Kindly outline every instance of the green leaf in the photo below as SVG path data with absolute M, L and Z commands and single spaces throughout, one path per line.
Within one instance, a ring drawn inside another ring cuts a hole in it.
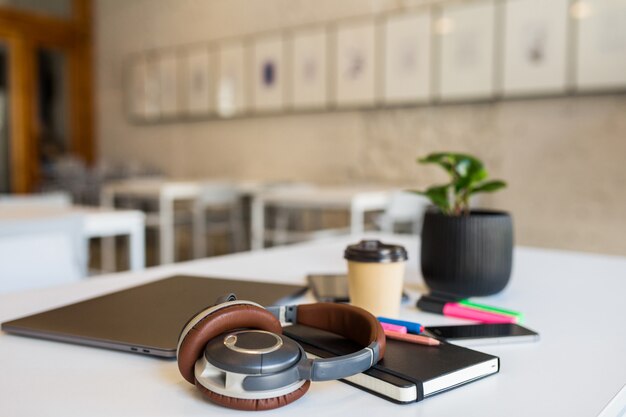
M 439 163 L 447 159 L 449 159 L 452 154 L 450 153 L 432 153 L 422 158 L 417 159 L 421 163 Z
M 432 163 L 439 165 L 441 167 L 452 177 L 454 176 L 454 168 L 453 164 L 452 164 L 447 161 L 443 159 L 439 160 L 430 159 L 426 159 L 424 158 L 417 161 L 423 164 L 427 164 Z
M 457 183 L 461 181 L 459 185 L 454 188 L 457 190 L 486 178 L 487 174 L 481 161 L 470 155 L 459 153 L 432 153 L 417 161 L 424 164 L 433 163 L 439 165 L 451 176 L 451 179 Z
M 427 197 L 445 213 L 450 214 L 465 212 L 469 211 L 469 196 L 474 193 L 481 192 L 493 192 L 507 185 L 502 181 L 486 181 L 488 174 L 482 162 L 474 156 L 462 153 L 444 152 L 430 154 L 417 160 L 421 164 L 436 164 L 442 167 L 450 176 L 450 183 L 445 185 L 432 187 L 423 192 L 417 192 Z
M 490 181 L 486 181 L 471 188 L 470 193 L 471 194 L 483 192 L 493 192 L 503 188 L 507 186 L 506 182 L 499 180 L 494 180 Z
M 438 207 L 442 212 L 448 214 L 451 209 L 451 205 L 448 199 L 448 192 L 450 185 L 447 184 L 445 185 L 429 187 L 426 191 L 421 191 L 415 190 L 412 192 L 425 196 L 430 199 L 432 203 Z
M 474 158 L 465 155 L 459 159 L 456 165 L 457 178 L 458 178 L 455 184 L 455 189 L 457 193 L 483 180 L 487 177 L 487 172 L 481 162 Z

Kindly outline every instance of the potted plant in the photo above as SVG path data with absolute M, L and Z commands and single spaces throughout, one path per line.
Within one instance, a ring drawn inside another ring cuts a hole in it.
M 493 192 L 505 187 L 506 183 L 500 180 L 487 180 L 488 174 L 482 162 L 473 156 L 459 153 L 434 153 L 418 160 L 419 163 L 440 165 L 450 176 L 450 180 L 447 184 L 433 186 L 424 191 L 413 191 L 429 198 L 435 207 L 429 208 L 425 214 L 421 237 L 421 269 L 426 283 L 433 292 L 460 297 L 490 295 L 500 291 L 508 284 L 512 265 L 513 243 L 513 230 L 511 217 L 507 212 L 488 210 L 474 210 L 469 207 L 470 197 L 478 193 Z

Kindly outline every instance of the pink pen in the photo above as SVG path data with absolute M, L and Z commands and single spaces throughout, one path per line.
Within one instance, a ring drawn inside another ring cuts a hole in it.
M 479 310 L 466 307 L 458 303 L 453 303 L 447 302 L 443 307 L 443 315 L 453 317 L 475 320 L 484 323 L 516 323 L 516 318 L 512 316 L 508 316 Z
M 396 333 L 407 334 L 407 329 L 405 326 L 401 326 L 388 323 L 380 322 L 380 323 L 382 327 L 385 331 L 391 331 Z

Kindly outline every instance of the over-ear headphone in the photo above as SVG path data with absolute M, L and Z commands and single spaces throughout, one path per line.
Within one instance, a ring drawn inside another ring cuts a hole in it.
M 365 310 L 345 304 L 321 303 L 265 308 L 251 301 L 238 300 L 231 294 L 220 303 L 204 310 L 189 320 L 180 333 L 177 350 L 177 359 L 180 372 L 187 381 L 193 384 L 212 401 L 223 406 L 243 410 L 266 410 L 281 407 L 296 400 L 306 393 L 312 381 L 325 381 L 343 378 L 365 371 L 382 359 L 385 349 L 385 338 L 383 329 L 375 317 Z M 361 350 L 348 355 L 324 359 L 308 359 L 302 347 L 295 341 L 283 335 L 281 323 L 297 323 L 329 331 L 343 336 L 362 346 Z

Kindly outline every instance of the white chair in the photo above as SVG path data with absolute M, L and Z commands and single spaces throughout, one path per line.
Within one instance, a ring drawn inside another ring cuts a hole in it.
M 37 288 L 78 281 L 86 276 L 87 264 L 87 249 L 83 233 L 83 218 L 79 214 L 54 217 L 40 217 L 0 221 L 0 293 Z
M 408 226 L 408 230 L 414 234 L 420 234 L 424 213 L 431 202 L 425 197 L 414 193 L 403 191 L 398 191 L 393 193 L 390 199 L 388 207 L 378 220 L 379 226 L 384 233 L 396 233 L 396 225 Z
M 193 242 L 194 258 L 204 257 L 208 254 L 214 254 L 213 245 L 213 239 L 217 236 L 227 236 L 230 241 L 230 249 L 232 253 L 243 250 L 245 236 L 244 232 L 242 208 L 242 193 L 235 187 L 227 183 L 221 184 L 217 183 L 205 185 L 194 203 L 193 212 L 194 217 Z
M 48 192 L 50 193 L 32 194 L 23 195 L 19 194 L 0 194 L 0 208 L 7 207 L 48 208 L 65 208 L 72 205 L 72 200 L 70 194 L 65 192 Z

